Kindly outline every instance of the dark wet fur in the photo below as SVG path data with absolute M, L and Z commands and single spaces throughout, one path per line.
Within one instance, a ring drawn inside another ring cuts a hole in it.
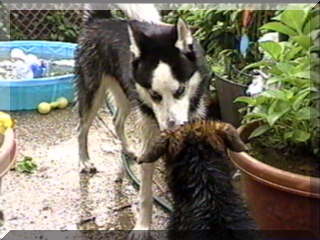
M 210 240 L 254 240 L 259 239 L 255 230 L 256 226 L 254 222 L 248 215 L 248 213 L 240 197 L 232 185 L 230 164 L 226 152 L 226 148 L 234 147 L 238 151 L 242 151 L 246 148 L 239 138 L 234 128 L 227 124 L 216 122 L 203 122 L 183 126 L 174 132 L 164 133 L 153 147 L 153 152 L 148 155 L 142 156 L 142 161 L 149 159 L 155 159 L 160 155 L 164 155 L 165 166 L 167 174 L 167 182 L 173 198 L 173 213 L 170 219 L 169 226 L 169 240 L 181 239 L 186 240 Z M 212 137 L 210 140 L 208 136 Z
M 174 212 L 171 218 L 169 226 L 170 231 L 169 233 L 170 239 L 201 239 L 229 240 L 238 239 L 246 240 L 255 239 L 247 229 L 254 230 L 255 226 L 252 220 L 248 217 L 247 212 L 239 196 L 234 190 L 231 181 L 230 170 L 225 156 L 213 150 L 211 146 L 205 141 L 200 141 L 191 138 L 187 139 L 183 149 L 173 160 L 167 162 L 168 180 L 169 188 L 171 189 L 174 203 Z M 190 230 L 190 229 L 198 231 L 184 232 L 177 232 L 176 230 L 181 231 Z

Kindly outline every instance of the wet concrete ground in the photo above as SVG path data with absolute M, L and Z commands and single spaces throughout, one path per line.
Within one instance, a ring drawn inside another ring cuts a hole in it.
M 92 176 L 86 176 L 78 173 L 78 150 L 76 138 L 76 128 L 78 121 L 75 113 L 69 108 L 65 110 L 56 110 L 47 115 L 41 115 L 35 112 L 25 112 L 13 113 L 12 117 L 17 120 L 16 132 L 19 148 L 18 162 L 22 160 L 24 156 L 32 157 L 38 165 L 38 170 L 33 174 L 20 173 L 14 170 L 9 172 L 3 179 L 2 194 L 0 198 L 0 208 L 3 212 L 4 218 L 3 224 L 0 228 L 0 237 L 10 230 L 78 230 L 130 230 L 134 225 L 136 208 L 137 192 L 126 177 L 122 184 L 114 182 L 119 166 L 121 148 L 119 142 L 112 133 L 114 131 L 111 116 L 105 113 L 101 113 L 108 129 L 96 120 L 91 129 L 89 137 L 89 149 L 91 157 L 100 172 Z M 165 228 L 169 216 L 157 206 L 154 209 L 152 228 L 157 230 Z M 166 191 L 160 180 L 155 192 Z M 135 142 L 134 129 L 128 130 L 132 142 Z

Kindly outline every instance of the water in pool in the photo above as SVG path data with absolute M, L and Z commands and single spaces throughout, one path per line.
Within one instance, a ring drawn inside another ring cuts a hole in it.
M 47 77 L 62 76 L 60 75 L 72 74 L 74 71 L 74 59 L 40 59 L 35 56 L 31 54 L 25 55 L 27 57 L 16 57 L 11 51 L 11 56 L 0 56 L 0 81 L 3 81 L 17 79 L 29 79 Z M 23 54 L 20 50 L 20 54 L 23 55 Z

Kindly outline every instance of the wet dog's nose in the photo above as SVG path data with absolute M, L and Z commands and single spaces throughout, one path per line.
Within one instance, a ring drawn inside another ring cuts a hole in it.
M 173 120 L 169 120 L 167 124 L 167 125 L 169 129 L 174 127 L 176 124 L 177 123 Z

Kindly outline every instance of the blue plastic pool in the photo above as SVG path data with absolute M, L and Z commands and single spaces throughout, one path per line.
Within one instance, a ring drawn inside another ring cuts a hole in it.
M 14 80 L 4 80 L 0 81 L 0 110 L 14 111 L 19 110 L 29 110 L 36 109 L 39 103 L 44 101 L 51 102 L 55 100 L 59 97 L 65 97 L 72 102 L 74 98 L 74 92 L 73 85 L 74 73 L 60 76 L 34 79 Z M 44 41 L 9 41 L 5 42 L 0 42 L 0 57 L 4 57 L 8 56 L 13 48 L 18 48 L 29 54 L 30 53 L 35 55 L 43 59 L 73 59 L 75 51 L 77 45 L 71 43 Z

